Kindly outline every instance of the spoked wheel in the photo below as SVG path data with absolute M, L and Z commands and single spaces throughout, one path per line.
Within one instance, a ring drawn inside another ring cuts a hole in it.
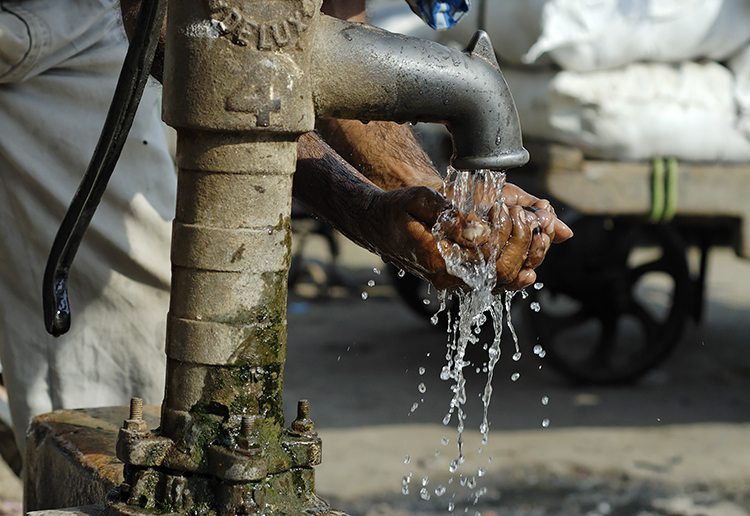
M 537 274 L 545 286 L 532 294 L 532 309 L 529 313 L 531 332 L 545 350 L 549 365 L 570 378 L 583 383 L 608 384 L 623 383 L 635 380 L 664 360 L 679 341 L 690 314 L 693 286 L 686 261 L 686 249 L 678 232 L 673 227 L 662 225 L 648 225 L 592 217 L 583 219 L 574 227 L 575 237 L 551 252 Z

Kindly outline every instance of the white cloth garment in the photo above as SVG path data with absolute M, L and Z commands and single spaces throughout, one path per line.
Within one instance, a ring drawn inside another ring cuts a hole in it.
M 41 299 L 43 272 L 53 239 L 93 152 L 107 113 L 127 45 L 115 5 L 108 0 L 26 0 L 0 3 L 0 354 L 17 440 L 22 448 L 27 426 L 32 416 L 57 409 L 127 404 L 131 396 L 143 397 L 146 403 L 161 403 L 164 390 L 165 359 L 164 344 L 170 280 L 169 243 L 176 191 L 176 174 L 160 121 L 157 85 L 148 85 L 123 154 L 74 261 L 70 278 L 71 332 L 55 339 L 44 330 Z

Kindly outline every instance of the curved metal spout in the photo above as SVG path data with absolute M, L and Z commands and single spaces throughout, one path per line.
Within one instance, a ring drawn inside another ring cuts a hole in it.
M 456 168 L 466 170 L 489 169 L 507 169 L 525 164 L 530 157 L 523 147 L 519 118 L 510 92 L 498 65 L 488 36 L 482 30 L 476 33 L 465 52 L 420 39 L 390 33 L 371 26 L 343 22 L 323 15 L 311 65 L 316 116 L 324 118 L 433 122 L 445 124 L 453 136 L 454 152 L 451 163 Z

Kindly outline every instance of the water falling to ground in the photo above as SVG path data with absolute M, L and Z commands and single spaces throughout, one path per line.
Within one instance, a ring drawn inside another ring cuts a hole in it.
M 458 298 L 458 314 L 452 319 L 448 310 L 448 340 L 446 358 L 447 362 L 440 374 L 441 380 L 454 381 L 451 389 L 453 393 L 443 424 L 448 425 L 455 415 L 458 433 L 458 457 L 450 463 L 450 472 L 455 473 L 464 461 L 463 446 L 463 433 L 466 416 L 463 407 L 467 400 L 466 383 L 463 370 L 471 363 L 465 358 L 468 345 L 480 345 L 480 335 L 483 325 L 490 320 L 494 330 L 492 342 L 487 347 L 488 359 L 481 370 L 488 375 L 482 396 L 483 416 L 480 428 L 483 444 L 487 444 L 489 433 L 488 411 L 493 389 L 492 384 L 494 369 L 500 358 L 503 317 L 512 335 L 515 345 L 514 362 L 521 358 L 518 340 L 510 318 L 510 304 L 514 294 L 510 292 L 493 293 L 497 280 L 496 263 L 504 244 L 488 240 L 489 227 L 498 224 L 503 206 L 502 192 L 505 182 L 505 172 L 484 170 L 468 172 L 449 169 L 444 185 L 444 193 L 452 199 L 455 209 L 443 213 L 432 230 L 449 273 L 462 279 L 468 288 L 461 292 L 449 294 Z M 435 325 L 439 313 L 446 310 L 448 294 L 444 291 L 439 294 L 440 308 L 433 318 Z

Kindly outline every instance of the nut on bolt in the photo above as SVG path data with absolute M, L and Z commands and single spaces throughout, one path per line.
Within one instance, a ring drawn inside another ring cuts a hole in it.
M 137 434 L 148 434 L 147 422 L 143 418 L 143 401 L 141 398 L 133 397 L 130 403 L 130 411 L 129 418 L 125 420 L 122 429 Z
M 291 424 L 291 431 L 293 434 L 309 436 L 316 436 L 317 434 L 314 429 L 314 425 L 313 421 L 309 419 L 309 400 L 298 400 L 297 417 Z

